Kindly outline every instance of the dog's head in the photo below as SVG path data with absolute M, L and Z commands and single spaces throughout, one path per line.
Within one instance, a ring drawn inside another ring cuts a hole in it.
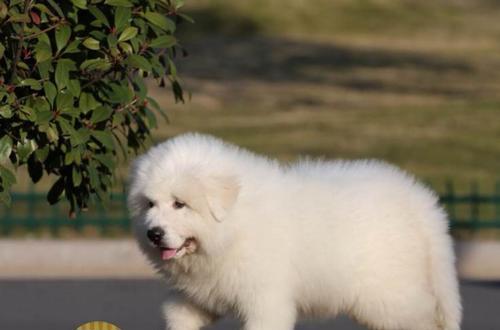
M 153 148 L 147 153 L 136 160 L 131 170 L 128 203 L 134 226 L 134 231 L 142 249 L 155 261 L 172 261 L 194 253 L 211 253 L 222 243 L 221 228 L 237 200 L 240 187 L 236 178 L 215 168 L 204 156 L 193 154 L 172 142 L 168 141 Z

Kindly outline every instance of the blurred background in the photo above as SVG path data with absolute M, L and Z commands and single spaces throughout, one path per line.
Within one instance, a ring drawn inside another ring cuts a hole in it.
M 333 158 L 376 158 L 395 163 L 436 189 L 449 213 L 456 243 L 465 309 L 464 329 L 500 329 L 500 279 L 500 2 L 493 0 L 443 0 L 429 1 L 407 0 L 232 0 L 186 0 L 186 11 L 197 23 L 181 25 L 180 39 L 189 56 L 178 58 L 177 65 L 184 87 L 189 93 L 185 103 L 175 104 L 170 92 L 150 84 L 150 93 L 167 112 L 169 121 L 159 120 L 152 144 L 177 134 L 192 131 L 210 133 L 255 151 L 286 161 L 305 155 Z M 2 210 L 0 227 L 0 329 L 72 329 L 91 319 L 105 319 L 125 329 L 161 328 L 160 302 L 167 293 L 152 273 L 130 238 L 129 223 L 124 203 L 125 178 L 130 156 L 117 174 L 115 194 L 107 208 L 98 206 L 70 221 L 64 205 L 48 208 L 45 197 L 51 178 L 36 187 L 29 185 L 29 176 L 20 170 L 11 208 Z M 320 323 L 302 323 L 297 329 L 364 329 L 345 319 Z M 235 324 L 229 323 L 212 329 L 233 329 Z

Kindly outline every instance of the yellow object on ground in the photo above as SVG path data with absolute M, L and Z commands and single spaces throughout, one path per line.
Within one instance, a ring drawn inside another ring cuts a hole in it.
M 120 330 L 118 327 L 110 323 L 103 321 L 92 321 L 84 324 L 78 327 L 76 330 Z

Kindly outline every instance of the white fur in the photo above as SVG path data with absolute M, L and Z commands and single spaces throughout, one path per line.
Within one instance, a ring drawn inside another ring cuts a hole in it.
M 416 330 L 459 330 L 461 318 L 461 306 L 446 215 L 438 205 L 436 196 L 412 177 L 392 166 L 378 161 L 302 161 L 287 166 L 205 135 L 187 134 L 176 137 L 156 146 L 136 161 L 131 172 L 129 207 L 134 220 L 136 234 L 141 247 L 156 268 L 180 294 L 180 298 L 173 299 L 166 307 L 167 328 L 173 330 L 197 330 L 221 316 L 230 314 L 242 320 L 245 330 L 292 330 L 298 317 L 329 317 L 341 313 L 346 313 L 371 329 Z M 162 226 L 167 234 L 165 242 L 177 248 L 187 237 L 194 237 L 198 243 L 198 251 L 167 262 L 161 260 L 158 250 L 148 244 L 145 231 L 153 226 Z M 172 206 L 173 199 L 181 199 L 190 207 L 176 211 Z M 149 210 L 146 205 L 152 199 L 157 205 Z

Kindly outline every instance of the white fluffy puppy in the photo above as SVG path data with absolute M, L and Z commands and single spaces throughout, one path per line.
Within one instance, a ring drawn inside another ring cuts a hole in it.
M 415 330 L 459 330 L 461 318 L 461 306 L 446 215 L 438 205 L 436 196 L 413 178 L 394 167 L 378 161 L 303 161 L 290 165 L 283 165 L 206 135 L 189 134 L 176 137 L 156 146 L 136 161 L 131 172 L 131 183 L 128 202 L 140 246 L 156 268 L 181 295 L 167 304 L 166 310 L 167 328 L 173 330 L 197 330 L 226 314 L 234 315 L 242 321 L 246 330 L 292 330 L 298 317 L 329 317 L 343 312 L 372 329 Z

